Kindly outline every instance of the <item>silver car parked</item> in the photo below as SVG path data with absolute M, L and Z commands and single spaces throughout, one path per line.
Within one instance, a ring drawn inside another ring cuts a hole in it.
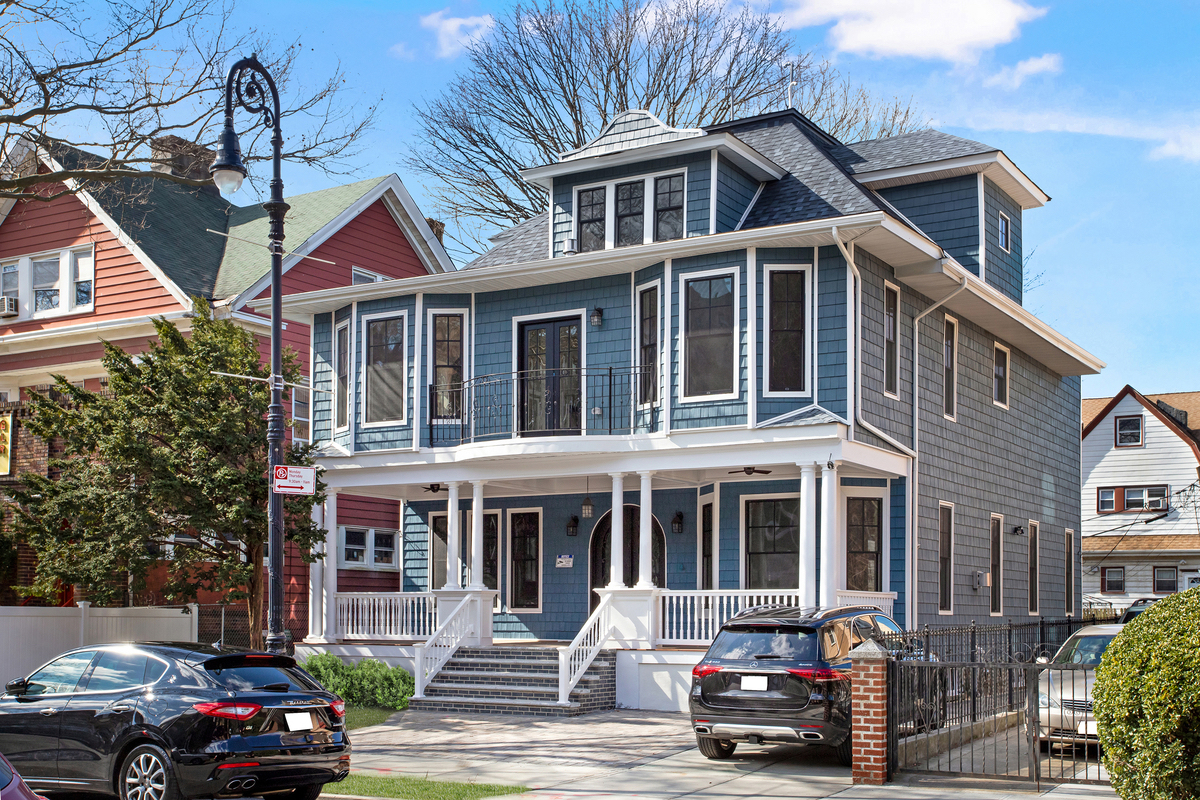
M 1040 674 L 1038 687 L 1039 703 L 1039 738 L 1043 743 L 1055 742 L 1066 744 L 1098 744 L 1098 737 L 1091 693 L 1095 678 L 1095 666 L 1099 665 L 1102 655 L 1111 641 L 1123 629 L 1121 624 L 1085 626 L 1070 637 L 1052 659 L 1039 658 L 1037 662 L 1047 664 L 1051 667 Z M 1092 667 L 1088 669 L 1070 668 L 1066 665 Z M 1055 665 L 1064 665 L 1056 670 Z

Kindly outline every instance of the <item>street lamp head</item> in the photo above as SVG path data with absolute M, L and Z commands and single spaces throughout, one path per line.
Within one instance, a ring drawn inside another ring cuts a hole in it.
M 219 141 L 216 157 L 209 170 L 215 184 L 223 195 L 235 194 L 241 186 L 247 171 L 241 160 L 240 143 L 231 121 L 227 121 Z

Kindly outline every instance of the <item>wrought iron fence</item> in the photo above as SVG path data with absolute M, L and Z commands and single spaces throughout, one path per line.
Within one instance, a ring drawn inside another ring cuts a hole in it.
M 249 617 L 246 604 L 200 604 L 199 608 L 198 629 L 198 641 L 207 644 L 219 644 L 224 646 L 250 648 L 251 644 Z M 294 642 L 303 640 L 308 634 L 308 603 L 291 603 L 286 606 L 284 617 L 285 634 L 288 638 L 287 648 L 289 653 L 294 653 Z M 264 634 L 267 628 L 265 606 L 260 624 Z
M 939 661 L 1032 663 L 1040 656 L 1051 657 L 1071 635 L 1085 626 L 1115 622 L 1115 613 L 1087 614 L 1081 618 L 1037 619 L 1022 623 L 1006 623 L 978 625 L 973 621 L 969 626 L 931 626 L 927 624 L 921 629 L 888 635 L 884 643 L 890 651 L 912 655 L 929 654 Z
M 607 368 L 562 368 L 521 371 L 480 376 L 464 382 L 429 386 L 428 438 L 431 446 L 452 446 L 467 443 L 528 436 L 629 434 L 656 430 L 658 422 L 658 396 L 660 389 L 657 371 L 650 367 L 611 367 Z

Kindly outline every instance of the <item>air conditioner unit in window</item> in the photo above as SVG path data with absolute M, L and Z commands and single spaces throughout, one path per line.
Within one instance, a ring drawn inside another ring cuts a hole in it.
M 19 309 L 18 298 L 14 297 L 4 296 L 0 298 L 0 317 L 4 318 L 19 317 Z
M 1146 503 L 1146 509 L 1154 509 L 1161 510 L 1167 508 L 1167 503 L 1166 498 L 1149 498 Z

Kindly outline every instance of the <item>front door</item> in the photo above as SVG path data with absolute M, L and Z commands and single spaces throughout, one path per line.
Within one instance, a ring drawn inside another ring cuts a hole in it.
M 602 588 L 610 585 L 611 514 L 606 513 L 596 524 L 591 539 L 589 560 L 591 589 Z M 624 511 L 623 536 L 624 540 L 623 579 L 625 585 L 631 587 L 639 581 L 640 535 L 640 508 L 635 505 L 626 505 Z M 657 520 L 653 518 L 652 553 L 652 580 L 656 587 L 665 587 L 665 535 Z M 598 595 L 590 591 L 590 609 L 594 610 L 599 601 Z
M 581 427 L 581 351 L 579 318 L 523 324 L 520 329 L 520 370 L 518 384 L 519 392 L 520 430 L 523 435 L 579 434 Z

